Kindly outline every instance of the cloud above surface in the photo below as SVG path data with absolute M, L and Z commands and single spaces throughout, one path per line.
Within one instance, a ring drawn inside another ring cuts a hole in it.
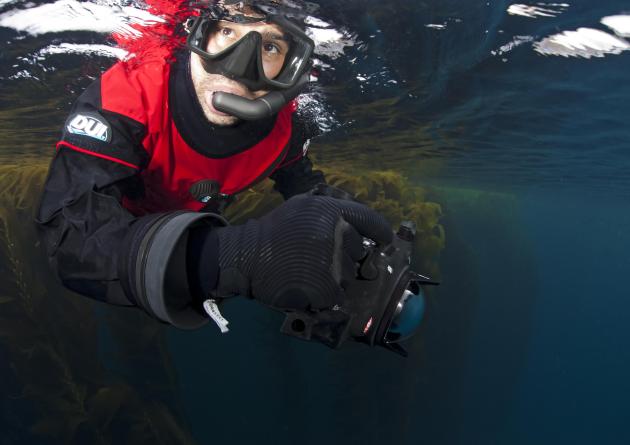
M 80 44 L 62 43 L 58 45 L 49 45 L 38 52 L 37 55 L 43 57 L 50 55 L 61 54 L 84 54 L 95 55 L 118 58 L 119 59 L 124 59 L 128 56 L 128 52 L 120 48 L 112 47 L 107 45 L 89 44 Z
M 567 31 L 547 37 L 540 41 L 534 44 L 534 50 L 539 53 L 545 55 L 553 55 L 567 57 L 579 57 L 584 58 L 599 57 L 603 57 L 608 54 L 619 54 L 630 49 L 630 43 L 625 40 L 603 31 L 591 28 L 579 28 L 574 31 Z
M 139 31 L 130 25 L 149 25 L 164 21 L 159 17 L 151 14 L 145 10 L 131 6 L 123 6 L 112 1 L 104 2 L 82 2 L 75 0 L 59 0 L 53 3 L 44 4 L 24 9 L 16 9 L 0 14 L 0 26 L 9 28 L 35 36 L 50 33 L 56 33 L 72 31 L 87 31 L 106 34 L 115 32 L 124 35 L 138 35 Z M 356 37 L 344 30 L 338 30 L 328 23 L 314 17 L 307 17 L 307 33 L 316 43 L 315 53 L 321 56 L 326 56 L 334 59 L 344 54 L 344 49 L 356 44 Z M 15 0 L 0 0 L 0 5 L 7 4 Z
M 571 5 L 564 3 L 536 3 L 536 5 L 516 4 L 510 5 L 507 10 L 508 14 L 531 18 L 544 17 L 556 17 L 566 10 Z
M 624 37 L 630 37 L 630 15 L 617 15 L 613 16 L 609 16 L 602 18 L 600 22 L 606 26 L 614 31 L 617 36 Z
M 4 6 L 5 5 L 11 4 L 11 3 L 19 1 L 20 0 L 0 0 L 0 7 Z
M 609 55 L 619 54 L 630 49 L 630 43 L 625 38 L 630 36 L 630 15 L 619 14 L 602 18 L 600 22 L 614 32 L 614 35 L 607 31 L 588 27 L 581 27 L 575 30 L 568 30 L 551 35 L 533 44 L 533 49 L 540 54 L 567 57 L 590 58 L 595 57 L 599 58 Z M 533 5 L 521 4 L 511 4 L 506 11 L 511 15 L 529 18 L 553 18 L 567 10 L 571 6 L 566 3 L 537 3 Z M 525 41 L 517 38 L 498 50 L 490 52 L 494 55 L 500 55 L 511 50 Z
M 24 9 L 15 9 L 0 15 L 0 26 L 11 28 L 20 31 L 35 35 L 68 31 L 90 31 L 100 33 L 106 33 L 117 32 L 125 34 L 134 34 L 138 32 L 129 25 L 134 24 L 152 24 L 162 20 L 144 10 L 128 6 L 104 5 L 87 2 L 81 2 L 74 0 L 58 0 L 57 2 Z

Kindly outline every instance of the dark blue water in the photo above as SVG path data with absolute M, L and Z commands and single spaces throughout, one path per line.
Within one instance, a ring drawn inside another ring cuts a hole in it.
M 556 17 L 527 18 L 506 13 L 510 2 L 415 1 L 324 3 L 322 17 L 356 33 L 357 44 L 345 49 L 346 58 L 324 59 L 333 69 L 323 69 L 319 88 L 333 121 L 312 151 L 319 164 L 335 166 L 351 161 L 354 168 L 388 168 L 402 171 L 415 185 L 430 186 L 443 208 L 447 243 L 440 259 L 442 285 L 429 301 L 425 326 L 411 346 L 412 355 L 407 361 L 383 351 L 352 345 L 338 352 L 278 335 L 279 318 L 251 302 L 239 301 L 225 308 L 233 332 L 223 336 L 213 326 L 194 332 L 169 331 L 170 352 L 176 367 L 184 419 L 198 443 L 341 444 L 620 444 L 629 443 L 630 351 L 628 272 L 630 268 L 630 125 L 630 51 L 594 58 L 544 56 L 534 51 L 532 44 L 556 33 L 587 27 L 613 33 L 599 20 L 628 10 L 627 1 L 574 2 Z M 112 59 L 63 55 L 54 56 L 58 74 L 47 73 L 44 80 L 12 78 L 23 67 L 38 75 L 50 60 L 32 64 L 17 58 L 50 44 L 59 34 L 32 36 L 0 27 L 3 40 L 0 98 L 7 120 L 27 129 L 27 117 L 11 99 L 29 83 L 26 104 L 36 104 L 37 93 L 61 83 L 67 90 L 49 96 L 57 111 L 41 110 L 44 120 L 65 114 L 68 100 Z M 64 34 L 79 42 L 103 42 L 102 35 Z M 28 154 L 43 157 L 49 148 L 33 147 Z M 532 40 L 506 49 L 519 36 Z M 16 148 L 8 145 L 1 153 L 14 155 Z M 23 7 L 16 2 L 3 10 Z
M 603 197 L 589 205 L 577 197 L 558 195 L 553 199 L 539 193 L 520 197 L 518 223 L 523 245 L 519 252 L 506 252 L 509 246 L 494 233 L 481 229 L 468 233 L 478 251 L 489 251 L 480 275 L 491 278 L 481 285 L 483 297 L 475 318 L 475 328 L 468 353 L 467 392 L 468 396 L 462 416 L 462 430 L 477 442 L 495 441 L 499 443 L 626 443 L 629 436 L 624 426 L 628 416 L 624 407 L 628 386 L 623 376 L 630 358 L 625 346 L 628 337 L 626 330 L 627 290 L 623 282 L 630 263 L 627 253 L 630 214 L 620 210 L 623 201 Z

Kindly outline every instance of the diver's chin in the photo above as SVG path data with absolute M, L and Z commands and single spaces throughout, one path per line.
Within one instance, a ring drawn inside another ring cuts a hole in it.
M 218 126 L 231 126 L 235 125 L 239 122 L 239 118 L 227 113 L 221 111 L 215 108 L 213 104 L 213 99 L 215 92 L 211 91 L 212 92 L 205 92 L 203 97 L 204 103 L 204 113 L 207 120 L 211 123 Z
M 203 109 L 206 120 L 210 123 L 216 126 L 233 126 L 237 124 L 240 120 L 236 117 L 232 115 L 226 113 L 220 112 L 212 107 L 212 110 L 210 107 L 204 106 Z
M 219 116 L 206 113 L 206 119 L 212 124 L 216 126 L 228 127 L 237 125 L 240 121 L 240 119 L 234 116 L 230 115 Z

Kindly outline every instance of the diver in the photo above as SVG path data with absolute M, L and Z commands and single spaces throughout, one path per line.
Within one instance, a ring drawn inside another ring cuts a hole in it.
M 228 323 L 219 312 L 219 303 L 232 296 L 246 296 L 273 308 L 293 314 L 294 328 L 296 314 L 313 314 L 344 306 L 346 291 L 357 279 L 357 264 L 366 257 L 368 238 L 376 246 L 389 246 L 395 234 L 382 215 L 326 186 L 322 172 L 314 170 L 308 156 L 310 137 L 307 125 L 297 117 L 295 100 L 309 80 L 314 43 L 304 32 L 303 17 L 286 11 L 281 0 L 237 1 L 206 1 L 182 26 L 186 34 L 180 45 L 161 47 L 115 64 L 81 94 L 72 107 L 50 167 L 37 217 L 52 267 L 67 289 L 110 304 L 138 307 L 159 321 L 186 329 L 198 328 L 212 319 L 226 332 Z M 286 201 L 265 216 L 231 227 L 220 214 L 238 193 L 269 177 Z

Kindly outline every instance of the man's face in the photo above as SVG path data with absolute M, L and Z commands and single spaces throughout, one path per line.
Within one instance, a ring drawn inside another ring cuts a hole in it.
M 208 39 L 206 51 L 212 54 L 219 52 L 235 43 L 250 32 L 255 31 L 262 35 L 262 59 L 265 75 L 271 79 L 275 78 L 280 72 L 284 64 L 285 58 L 289 50 L 289 45 L 281 28 L 276 25 L 263 22 L 248 24 L 241 24 L 225 21 L 220 21 L 215 30 Z M 235 124 L 239 118 L 217 111 L 212 104 L 213 93 L 220 91 L 230 93 L 250 99 L 255 99 L 269 92 L 265 90 L 251 91 L 244 85 L 239 82 L 218 74 L 210 74 L 204 70 L 199 54 L 191 53 L 191 75 L 197 96 L 206 117 L 212 124 L 225 126 Z

